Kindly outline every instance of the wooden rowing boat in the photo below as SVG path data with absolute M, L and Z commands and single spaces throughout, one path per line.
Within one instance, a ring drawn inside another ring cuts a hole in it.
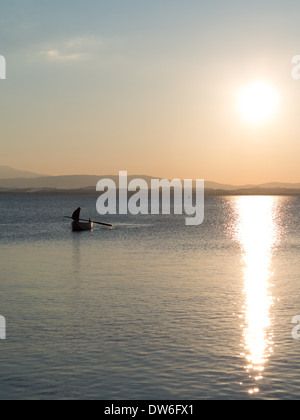
M 78 232 L 89 231 L 93 230 L 93 222 L 81 222 L 73 221 L 72 225 L 72 229 L 74 232 Z

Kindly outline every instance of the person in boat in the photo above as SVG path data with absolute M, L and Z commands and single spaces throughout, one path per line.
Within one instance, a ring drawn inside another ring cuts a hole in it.
M 79 222 L 80 218 L 81 207 L 77 207 L 79 208 L 75 211 L 74 212 L 72 216 L 72 218 L 75 222 Z

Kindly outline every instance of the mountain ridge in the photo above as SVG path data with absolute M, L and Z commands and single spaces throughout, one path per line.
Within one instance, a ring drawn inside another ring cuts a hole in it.
M 19 170 L 9 166 L 5 165 L 0 165 L 0 179 L 14 179 L 19 178 L 32 179 L 38 177 L 42 177 L 49 176 L 44 174 L 39 174 L 34 172 Z
M 24 189 L 61 189 L 59 190 L 90 188 L 95 188 L 100 179 L 112 179 L 118 187 L 119 175 L 71 175 L 51 176 L 35 174 L 34 172 L 22 171 L 6 166 L 0 166 L 0 188 L 5 189 L 15 189 L 19 190 Z M 218 183 L 213 181 L 205 181 L 205 189 L 215 190 L 234 191 L 239 190 L 262 189 L 300 189 L 300 183 L 288 183 L 272 182 L 255 185 L 256 184 L 250 184 L 239 186 L 235 185 Z M 128 181 L 135 179 L 144 179 L 150 187 L 151 179 L 162 179 L 162 178 L 145 175 L 128 175 Z M 6 177 L 1 177 L 5 171 Z M 13 177 L 13 174 L 18 174 L 19 176 Z

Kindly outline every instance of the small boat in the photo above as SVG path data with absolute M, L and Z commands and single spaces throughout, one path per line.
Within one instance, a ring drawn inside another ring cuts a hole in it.
M 89 231 L 93 230 L 93 222 L 81 222 L 73 221 L 72 225 L 72 229 L 74 232 L 78 232 Z

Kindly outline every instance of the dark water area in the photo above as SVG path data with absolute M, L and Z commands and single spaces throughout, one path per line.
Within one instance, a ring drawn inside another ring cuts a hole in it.
M 96 197 L 10 197 L 0 196 L 0 249 L 0 314 L 6 318 L 7 340 L 0 340 L 0 399 L 232 399 L 297 398 L 299 394 L 300 366 L 300 341 L 292 339 L 292 318 L 300 313 L 300 216 L 300 197 L 207 197 L 205 201 L 205 222 L 200 226 L 185 226 L 185 216 L 168 215 L 148 216 L 98 216 L 96 209 Z M 114 224 L 114 230 L 96 226 L 92 232 L 72 233 L 70 221 L 63 217 L 71 214 L 80 204 L 83 217 Z

